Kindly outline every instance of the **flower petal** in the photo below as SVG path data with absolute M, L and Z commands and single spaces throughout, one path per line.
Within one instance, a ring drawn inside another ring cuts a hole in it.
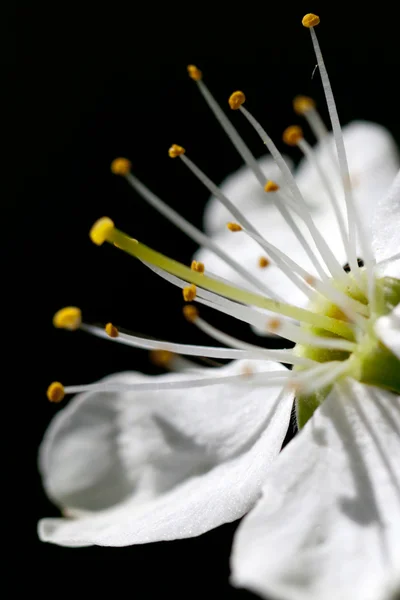
M 262 209 L 269 204 L 268 196 L 261 186 L 251 169 L 245 165 L 227 177 L 220 186 L 221 191 L 227 196 L 230 201 L 248 216 L 254 210 Z M 206 206 L 204 216 L 204 228 L 207 234 L 213 234 L 224 229 L 227 222 L 232 221 L 232 215 L 221 203 L 218 199 L 212 196 Z M 263 156 L 257 161 L 265 176 L 279 184 L 282 180 L 282 176 L 272 157 L 268 156 Z M 293 163 L 285 156 L 288 166 L 291 167 Z
M 391 313 L 378 319 L 375 324 L 375 331 L 377 335 L 386 346 L 400 359 L 400 303 Z
M 376 124 L 362 121 L 354 121 L 343 128 L 343 136 L 353 188 L 354 199 L 361 205 L 366 225 L 372 220 L 372 212 L 378 200 L 387 193 L 400 166 L 398 152 L 394 141 L 390 133 L 381 126 Z M 317 206 L 327 203 L 328 197 L 313 166 L 304 158 L 296 171 L 296 180 L 305 198 L 309 204 Z M 338 171 L 332 165 L 331 156 L 335 149 L 332 133 L 327 142 L 317 144 L 313 149 L 324 172 L 328 177 L 334 190 L 339 198 L 343 197 L 342 186 Z
M 377 262 L 386 260 L 399 253 L 400 249 L 400 172 L 399 170 L 387 195 L 383 196 L 378 203 L 372 221 L 373 248 Z M 397 269 L 393 271 L 393 265 L 386 265 L 392 268 L 390 272 L 386 268 L 382 274 L 400 278 L 400 268 L 399 261 L 395 261 L 397 264 Z
M 248 588 L 267 598 L 273 597 L 291 600 L 390 600 L 400 588 L 400 446 L 400 396 L 348 380 L 333 391 L 298 436 L 286 447 L 270 469 L 261 500 L 240 525 L 235 538 L 232 558 L 233 584 Z
M 223 384 L 185 390 L 171 390 L 160 392 L 84 394 L 75 398 L 53 421 L 43 443 L 40 462 L 45 487 L 50 497 L 67 509 L 66 514 L 78 515 L 77 519 L 44 519 L 39 524 L 39 535 L 42 540 L 69 546 L 98 544 L 117 546 L 194 536 L 241 516 L 256 502 L 267 466 L 278 454 L 288 427 L 293 397 L 288 392 L 280 396 L 281 386 L 267 388 L 254 387 L 250 378 L 236 385 Z M 254 371 L 276 370 L 277 364 L 265 361 L 239 361 L 219 369 L 228 375 L 243 372 L 249 368 Z M 112 378 L 124 382 L 150 379 L 142 374 L 118 374 Z M 167 374 L 159 377 L 163 380 L 188 378 L 187 374 Z M 216 369 L 203 369 L 214 374 Z

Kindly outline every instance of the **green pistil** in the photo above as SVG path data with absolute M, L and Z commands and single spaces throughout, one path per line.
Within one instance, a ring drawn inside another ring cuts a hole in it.
M 240 303 L 265 309 L 275 313 L 283 315 L 311 325 L 325 331 L 352 341 L 354 340 L 353 328 L 345 321 L 343 316 L 336 318 L 296 307 L 291 305 L 269 299 L 263 296 L 242 290 L 194 271 L 188 267 L 155 251 L 115 228 L 110 234 L 107 240 L 115 246 L 133 256 L 160 268 L 171 274 L 176 276 L 199 287 Z

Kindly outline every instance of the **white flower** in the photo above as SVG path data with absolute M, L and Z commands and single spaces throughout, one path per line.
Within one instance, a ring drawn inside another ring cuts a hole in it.
M 175 373 L 152 378 L 136 373 L 117 374 L 90 386 L 63 386 L 55 381 L 48 389 L 49 400 L 60 401 L 65 393 L 83 392 L 58 414 L 46 434 L 40 453 L 40 465 L 47 494 L 62 508 L 67 518 L 43 519 L 39 524 L 40 539 L 67 546 L 102 545 L 118 546 L 194 536 L 249 512 L 237 531 L 232 558 L 232 582 L 266 596 L 284 600 L 389 600 L 400 588 L 400 262 L 399 258 L 400 174 L 390 138 L 377 126 L 351 125 L 343 139 L 325 68 L 313 27 L 320 19 L 308 14 L 303 22 L 310 29 L 331 116 L 337 158 L 311 101 L 303 99 L 302 107 L 320 139 L 320 149 L 314 154 L 296 127 L 285 133 L 286 140 L 302 148 L 325 186 L 319 188 L 309 164 L 300 167 L 295 179 L 272 141 L 243 105 L 245 94 L 236 91 L 230 98 L 231 108 L 240 110 L 264 140 L 282 174 L 279 185 L 268 180 L 205 86 L 197 68 L 191 65 L 188 71 L 263 189 L 269 192 L 276 209 L 259 207 L 261 200 L 254 194 L 249 206 L 246 192 L 249 170 L 231 178 L 224 191 L 234 186 L 233 203 L 189 160 L 180 146 L 171 146 L 170 157 L 179 157 L 205 184 L 240 224 L 230 222 L 231 240 L 246 234 L 266 251 L 273 264 L 263 261 L 265 280 L 244 263 L 253 251 L 244 241 L 230 248 L 219 226 L 227 216 L 211 201 L 206 220 L 214 235 L 208 238 L 171 210 L 132 174 L 127 159 L 117 159 L 112 165 L 143 197 L 206 248 L 215 252 L 233 272 L 210 269 L 211 255 L 207 254 L 206 268 L 196 260 L 190 269 L 158 253 L 118 230 L 109 218 L 100 219 L 91 230 L 91 240 L 99 245 L 106 241 L 131 254 L 168 281 L 182 288 L 185 300 L 204 304 L 268 332 L 296 342 L 294 350 L 270 350 L 243 342 L 207 323 L 191 304 L 184 307 L 187 319 L 224 345 L 202 347 L 158 341 L 118 332 L 110 322 L 104 330 L 82 322 L 79 308 L 64 308 L 53 317 L 56 327 L 84 330 L 131 346 L 188 355 L 237 360 L 220 369 L 205 369 L 175 356 Z M 288 425 L 294 396 L 299 435 L 279 454 Z M 326 209 L 325 189 L 337 223 Z M 275 277 L 279 268 L 292 287 Z M 394 182 L 387 195 L 383 194 L 392 178 Z M 365 261 L 362 269 L 357 263 L 357 255 Z M 349 150 L 349 171 L 344 146 Z M 341 268 L 348 261 L 350 273 Z M 293 364 L 292 372 L 281 364 Z

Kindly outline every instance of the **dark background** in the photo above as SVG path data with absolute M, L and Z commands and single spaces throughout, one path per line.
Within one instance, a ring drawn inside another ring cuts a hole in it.
M 109 214 L 120 228 L 168 255 L 189 264 L 195 245 L 135 195 L 124 180 L 112 175 L 108 166 L 115 156 L 126 156 L 132 161 L 135 174 L 172 206 L 199 226 L 208 193 L 178 161 L 171 161 L 166 153 L 171 143 L 180 143 L 216 183 L 241 165 L 241 160 L 185 72 L 187 63 L 194 63 L 203 70 L 207 84 L 224 107 L 233 89 L 244 89 L 250 108 L 278 143 L 284 127 L 300 120 L 292 112 L 291 100 L 297 93 L 312 95 L 326 116 L 318 71 L 312 79 L 315 62 L 309 34 L 301 25 L 302 16 L 311 10 L 322 16 L 318 32 L 343 124 L 355 118 L 381 122 L 400 141 L 399 103 L 397 85 L 399 60 L 397 14 L 379 15 L 347 5 L 302 2 L 271 9 L 269 4 L 214 5 L 213 9 L 195 3 L 157 5 L 118 2 L 104 7 L 21 3 L 18 12 L 17 75 L 21 86 L 19 120 L 22 124 L 24 149 L 17 161 L 19 198 L 14 223 L 18 223 L 18 252 L 22 251 L 23 293 L 18 296 L 19 318 L 33 305 L 34 321 L 22 319 L 27 336 L 18 360 L 30 378 L 28 432 L 24 441 L 24 472 L 29 456 L 29 471 L 24 477 L 23 514 L 30 519 L 21 542 L 21 551 L 44 565 L 74 562 L 73 567 L 88 566 L 122 569 L 133 596 L 156 597 L 161 594 L 190 597 L 195 589 L 201 595 L 244 598 L 251 595 L 228 587 L 228 555 L 236 524 L 224 526 L 197 539 L 120 549 L 99 548 L 66 549 L 37 542 L 36 523 L 40 517 L 59 514 L 44 495 L 36 468 L 36 452 L 46 426 L 58 408 L 46 402 L 45 389 L 52 379 L 74 384 L 90 382 L 112 372 L 133 369 L 156 373 L 145 352 L 93 339 L 82 333 L 70 334 L 52 329 L 51 317 L 60 306 L 80 305 L 87 321 L 112 322 L 137 332 L 171 340 L 204 343 L 208 340 L 181 318 L 181 292 L 150 274 L 134 260 L 108 246 L 96 248 L 87 237 L 90 226 L 98 217 Z M 230 115 L 257 157 L 263 153 L 262 143 L 237 114 Z M 256 340 L 246 327 L 237 326 L 234 333 L 249 340 Z M 16 239 L 11 231 L 10 252 Z M 227 330 L 233 323 L 221 320 Z

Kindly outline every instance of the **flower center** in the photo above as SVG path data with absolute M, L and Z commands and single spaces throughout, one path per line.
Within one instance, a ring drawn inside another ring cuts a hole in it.
M 374 324 L 377 318 L 389 313 L 400 301 L 400 280 L 388 277 L 375 280 L 375 287 L 378 298 L 376 313 L 369 316 L 365 327 L 361 330 L 354 329 L 356 342 L 354 349 L 350 351 L 327 348 L 319 348 L 309 344 L 297 344 L 293 350 L 297 356 L 309 358 L 323 364 L 334 361 L 348 366 L 344 372 L 338 369 L 338 375 L 346 374 L 361 382 L 385 388 L 396 393 L 400 393 L 400 364 L 398 359 L 383 345 L 374 332 Z M 333 383 L 332 378 L 327 377 L 328 381 L 326 387 L 321 379 L 319 387 L 314 393 L 309 393 L 309 388 L 303 393 L 300 384 L 296 398 L 296 414 L 299 427 L 304 425 L 329 392 Z M 307 307 L 313 312 L 330 317 L 338 317 L 345 318 L 338 307 L 319 296 Z M 324 336 L 331 336 L 331 334 L 312 325 L 302 324 L 303 328 L 315 335 Z M 293 370 L 300 371 L 305 367 L 296 365 Z

